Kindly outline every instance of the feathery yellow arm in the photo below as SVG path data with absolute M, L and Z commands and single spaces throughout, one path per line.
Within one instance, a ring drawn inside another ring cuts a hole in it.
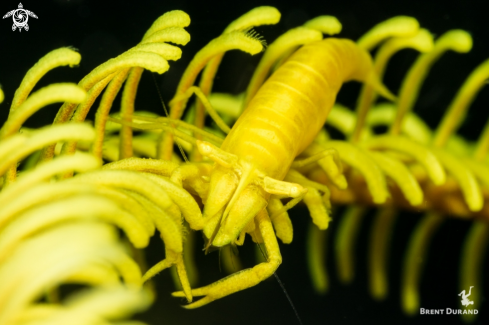
M 374 219 L 374 222 L 370 236 L 369 255 L 369 286 L 371 295 L 376 299 L 380 300 L 385 299 L 388 293 L 387 261 L 390 249 L 390 240 L 393 233 L 393 229 L 396 218 L 396 208 L 384 207 L 377 212 L 377 214 Z
M 50 179 L 51 177 L 71 171 L 82 172 L 95 169 L 101 166 L 101 161 L 90 154 L 78 153 L 72 156 L 64 156 L 57 158 L 52 161 L 41 164 L 35 169 L 25 173 L 16 181 L 0 192 L 0 205 L 3 205 L 18 196 L 31 187 L 36 184 Z
M 253 55 L 263 51 L 263 45 L 260 41 L 249 36 L 245 33 L 241 31 L 234 31 L 229 33 L 224 34 L 208 43 L 205 47 L 198 52 L 190 63 L 181 79 L 174 97 L 179 98 L 177 97 L 186 92 L 194 83 L 197 76 L 209 61 L 216 56 L 230 50 L 238 49 Z M 187 102 L 179 100 L 181 101 L 170 102 L 171 110 L 170 118 L 179 119 Z
M 320 31 L 324 34 L 331 35 L 335 35 L 340 33 L 342 29 L 342 25 L 337 18 L 333 16 L 329 16 L 325 15 L 326 16 L 319 16 L 312 19 L 303 24 L 303 26 L 312 29 Z
M 197 76 L 209 61 L 215 56 L 230 50 L 238 49 L 253 55 L 262 51 L 263 46 L 260 41 L 249 36 L 245 33 L 240 31 L 235 31 L 223 35 L 213 40 L 197 53 L 186 69 L 177 88 L 175 95 L 176 98 L 185 93 L 194 83 Z M 169 134 L 160 142 L 158 149 L 158 157 L 166 160 L 170 159 L 173 148 L 173 137 Z M 170 102 L 170 117 L 176 119 L 180 119 L 187 102 L 181 100 L 174 102 Z
M 146 309 L 152 303 L 152 298 L 148 291 L 144 290 L 136 290 L 132 288 L 125 288 L 119 285 L 118 287 L 98 288 L 85 292 L 79 293 L 65 302 L 66 310 L 52 316 L 46 320 L 46 324 L 55 325 L 71 324 L 75 325 L 90 324 L 98 322 L 102 319 L 106 319 L 112 321 L 117 319 L 126 317 L 133 313 Z M 118 324 L 135 325 L 143 325 L 145 324 L 137 321 L 128 321 L 120 322 L 119 320 Z
M 401 133 L 418 143 L 428 145 L 432 139 L 432 131 L 423 120 L 412 112 L 409 112 L 406 116 L 402 124 Z M 370 127 L 380 126 L 378 125 L 388 126 L 395 120 L 397 108 L 396 105 L 391 103 L 380 103 L 369 110 L 366 120 L 366 124 Z
M 87 184 L 94 184 L 117 187 L 125 189 L 139 193 L 155 203 L 163 210 L 170 208 L 173 204 L 173 203 L 166 191 L 150 180 L 146 177 L 135 172 L 115 170 L 99 170 L 81 174 L 67 181 L 68 182 Z
M 168 62 L 158 54 L 136 50 L 128 51 L 121 55 L 102 64 L 96 68 L 88 75 L 79 82 L 78 86 L 89 92 L 90 96 L 79 106 L 75 115 L 75 119 L 79 121 L 83 121 L 95 99 L 100 93 L 108 82 L 120 71 L 135 66 L 142 67 L 151 71 L 162 73 L 168 70 Z M 58 112 L 54 121 L 55 124 L 64 123 L 72 117 L 76 104 L 64 103 Z M 43 150 L 42 159 L 47 160 L 51 159 L 54 154 L 54 144 Z M 74 152 L 76 146 L 72 143 L 66 147 L 68 152 Z M 90 91 L 95 85 L 96 91 Z
M 190 23 L 190 17 L 184 12 L 179 10 L 175 10 L 166 13 L 161 16 L 156 20 L 155 20 L 151 26 L 146 32 L 143 37 L 143 41 L 154 42 L 153 37 L 157 37 L 157 33 L 172 27 L 187 27 Z
M 175 216 L 173 212 L 167 209 L 168 211 L 164 210 L 152 201 L 151 201 L 141 194 L 126 190 L 121 190 L 131 196 L 147 209 L 152 220 L 156 228 L 160 233 L 161 238 L 165 244 L 165 250 L 171 252 L 177 258 L 177 253 L 181 254 L 183 250 L 183 231 L 179 214 Z M 149 279 L 147 272 L 143 278 L 143 282 Z M 171 259 L 168 255 L 166 259 Z
M 126 255 L 123 247 L 118 244 L 118 235 L 113 227 L 99 222 L 76 222 L 64 224 L 58 227 L 50 228 L 29 240 L 21 243 L 15 252 L 14 256 L 0 266 L 0 278 L 10 280 L 0 282 L 0 322 L 7 325 L 30 304 L 38 299 L 45 292 L 46 288 L 51 288 L 62 283 L 65 279 L 76 273 L 87 265 L 103 261 L 116 268 L 128 285 L 136 288 L 140 285 L 141 273 L 136 263 Z M 36 267 L 30 267 L 33 263 Z M 90 237 L 90 241 L 85 240 Z
M 307 238 L 307 259 L 311 277 L 312 278 L 313 286 L 317 293 L 322 294 L 327 293 L 329 286 L 329 277 L 325 263 L 327 247 L 326 241 L 327 241 L 328 234 L 326 230 L 322 230 L 310 223 Z
M 460 282 L 459 286 L 460 290 L 465 290 L 470 287 L 472 289 L 471 294 L 471 299 L 474 304 L 470 307 L 473 309 L 477 309 L 480 304 L 482 289 L 481 285 L 483 277 L 481 273 L 483 266 L 484 257 L 487 250 L 489 235 L 489 228 L 486 222 L 475 221 L 471 227 L 466 237 L 461 254 L 460 269 Z M 464 314 L 462 316 L 465 321 L 472 321 L 475 319 L 474 315 Z
M 104 63 L 97 67 L 89 74 L 80 81 L 78 85 L 83 89 L 87 91 L 100 81 L 122 69 L 137 66 L 143 67 L 148 70 L 161 74 L 167 71 L 169 67 L 168 62 L 159 55 L 159 54 L 140 51 L 127 51 L 119 56 Z M 76 106 L 72 104 L 64 104 L 57 113 L 54 123 L 63 123 L 70 119 Z
M 437 185 L 442 185 L 445 181 L 446 175 L 441 163 L 435 154 L 424 146 L 421 145 L 407 138 L 399 136 L 395 137 L 386 135 L 371 138 L 362 143 L 362 145 L 369 149 L 386 149 L 405 153 L 414 159 L 423 166 L 432 182 Z
M 138 47 L 143 50 L 155 44 L 162 46 L 166 46 L 165 54 L 163 57 L 167 60 L 178 60 L 181 55 L 181 50 L 177 47 L 166 44 L 158 44 L 161 42 L 170 42 L 181 45 L 186 45 L 190 39 L 190 35 L 182 27 L 187 27 L 190 23 L 190 19 L 188 15 L 182 11 L 177 10 L 166 13 L 156 20 L 150 28 L 145 34 L 141 43 Z M 131 121 L 134 110 L 134 104 L 137 90 L 143 70 L 142 68 L 136 67 L 130 71 L 123 91 L 121 105 L 121 116 L 122 120 Z M 132 156 L 132 148 L 131 144 L 132 138 L 132 129 L 127 126 L 123 126 L 120 135 L 120 158 L 127 158 Z
M 474 158 L 477 160 L 482 160 L 486 157 L 487 153 L 489 150 L 489 121 L 488 121 L 485 126 L 483 131 L 477 143 L 474 153 Z
M 28 134 L 29 135 L 17 134 L 3 141 L 0 145 L 0 173 L 0 177 L 11 166 L 16 165 L 16 163 L 37 150 L 41 150 L 44 146 L 61 141 L 67 141 L 71 140 L 76 141 L 93 141 L 95 133 L 92 127 L 87 124 L 74 123 L 66 124 L 45 127 Z
M 92 195 L 83 195 L 56 201 L 30 210 L 20 214 L 16 219 L 11 221 L 7 226 L 2 229 L 2 235 L 0 239 L 0 262 L 10 255 L 14 250 L 25 238 L 33 236 L 41 230 L 47 227 L 51 227 L 78 219 L 90 218 L 108 221 L 124 231 L 133 245 L 138 248 L 143 248 L 147 246 L 149 242 L 149 235 L 135 217 L 123 210 L 110 200 Z
M 120 70 L 111 80 L 106 88 L 96 112 L 95 121 L 95 126 L 97 135 L 92 147 L 92 153 L 97 157 L 102 158 L 102 149 L 105 130 L 105 124 L 113 102 L 119 91 L 129 72 L 130 68 L 126 68 Z M 74 121 L 83 121 L 88 113 L 88 109 L 77 109 L 72 119 Z M 76 149 L 76 142 L 70 142 L 63 145 L 63 154 L 74 152 Z
M 80 103 L 86 98 L 86 92 L 75 84 L 53 84 L 37 91 L 12 113 L 7 121 L 0 130 L 0 139 L 3 139 L 16 133 L 24 122 L 33 114 L 43 107 L 58 102 Z
M 390 177 L 400 189 L 409 203 L 413 206 L 419 206 L 423 201 L 423 193 L 416 179 L 406 166 L 397 160 L 390 157 L 384 154 L 372 151 L 367 153 L 373 159 L 382 170 L 386 176 Z
M 467 78 L 450 105 L 435 133 L 433 140 L 433 145 L 437 147 L 443 147 L 446 143 L 452 133 L 457 130 L 465 118 L 466 112 L 468 108 L 481 88 L 485 85 L 489 76 L 489 60 L 486 60 L 475 69 Z
M 396 16 L 380 23 L 375 26 L 360 38 L 357 42 L 358 45 L 368 51 L 372 50 L 374 48 L 380 43 L 386 39 L 392 37 L 410 37 L 417 33 L 419 28 L 419 23 L 415 18 L 404 16 Z
M 363 151 L 365 150 L 347 142 L 339 141 L 328 141 L 326 146 L 336 149 L 338 152 L 342 161 L 356 169 L 363 175 L 365 179 L 374 203 L 381 204 L 385 202 L 389 196 L 389 194 L 384 176 L 377 164 Z
M 348 108 L 336 102 L 334 106 L 333 106 L 326 122 L 326 124 L 332 126 L 346 136 L 350 135 L 354 130 L 355 126 L 357 122 L 357 115 Z M 369 137 L 372 134 L 368 128 L 363 128 L 362 131 L 366 133 Z
M 469 33 L 462 30 L 452 30 L 442 35 L 435 43 L 433 50 L 420 56 L 409 71 L 402 84 L 398 102 L 398 108 L 396 118 L 392 124 L 390 130 L 390 134 L 399 134 L 401 129 L 404 117 L 412 108 L 417 97 L 420 88 L 432 65 L 442 54 L 448 50 L 452 50 L 461 53 L 465 53 L 471 50 L 472 46 L 472 39 Z
M 19 197 L 17 197 L 3 206 L 0 212 L 0 230 L 4 224 L 17 215 L 27 210 L 36 206 L 52 202 L 54 197 L 60 199 L 74 196 L 90 194 L 108 198 L 119 205 L 123 209 L 138 219 L 139 223 L 143 226 L 151 237 L 154 233 L 155 228 L 145 207 L 131 196 L 123 192 L 107 187 L 80 184 L 76 184 L 61 182 L 40 184 L 26 191 Z
M 112 104 L 120 89 L 123 83 L 127 78 L 130 71 L 130 66 L 119 70 L 111 80 L 103 96 L 95 117 L 95 126 L 97 133 L 93 146 L 92 151 L 97 157 L 101 157 L 102 153 L 102 145 L 104 136 L 105 126 Z M 166 61 L 179 59 L 181 55 L 181 50 L 174 46 L 168 44 L 156 43 L 144 43 L 144 42 L 125 52 L 128 53 L 150 53 L 157 54 Z M 84 121 L 91 105 L 84 105 L 78 107 L 72 119 L 74 121 Z M 71 153 L 75 150 L 76 143 L 65 144 L 64 152 Z M 182 12 L 173 12 L 178 16 L 183 15 L 189 20 L 187 15 Z M 131 69 L 139 69 L 139 76 L 142 73 L 144 66 Z M 138 89 L 133 87 L 134 93 L 132 94 L 135 99 L 135 91 Z M 127 93 L 123 100 L 129 100 Z M 133 78 L 130 83 L 137 82 Z M 174 39 L 179 40 L 178 34 Z M 170 13 L 165 14 L 171 17 Z M 169 17 L 170 21 L 174 20 Z
M 408 314 L 412 315 L 419 311 L 419 283 L 422 270 L 427 258 L 427 248 L 434 232 L 438 229 L 444 218 L 434 213 L 429 213 L 424 216 L 416 227 L 413 235 L 411 236 L 407 251 L 404 258 L 404 264 L 402 276 L 401 294 L 402 308 Z
M 417 34 L 411 37 L 393 38 L 384 43 L 379 49 L 374 60 L 374 68 L 379 79 L 382 80 L 389 59 L 397 52 L 405 48 L 413 48 L 423 53 L 430 51 L 433 47 L 433 38 L 429 32 L 424 29 L 420 29 Z M 375 90 L 372 86 L 364 84 L 362 88 L 361 94 L 356 108 L 357 120 L 354 131 L 351 138 L 352 141 L 358 141 L 360 137 L 365 121 L 366 116 L 369 109 L 376 98 Z
M 380 83 L 383 76 L 383 72 L 390 57 L 397 51 L 405 47 L 413 46 L 412 43 L 419 43 L 427 35 L 422 35 L 420 40 L 416 39 L 416 35 L 421 34 L 419 28 L 419 24 L 415 18 L 403 16 L 398 16 L 387 20 L 375 26 L 358 40 L 357 43 L 360 47 L 369 51 L 387 39 L 394 37 L 394 39 L 389 41 L 381 47 L 376 56 L 374 68 L 377 77 Z M 357 117 L 355 128 L 351 137 L 352 142 L 357 142 L 360 138 L 368 110 L 375 99 L 374 97 L 375 91 L 373 85 L 365 84 L 362 88 L 356 111 Z M 395 40 L 401 40 L 400 44 L 396 44 Z M 410 40 L 414 38 L 414 42 Z
M 257 26 L 266 25 L 273 25 L 279 22 L 281 15 L 277 9 L 273 7 L 264 6 L 255 8 L 240 17 L 234 21 L 224 30 L 223 34 L 229 33 L 235 31 L 244 31 Z M 211 92 L 214 78 L 225 53 L 222 53 L 217 55 L 209 61 L 203 71 L 199 85 L 204 97 L 208 97 Z M 203 128 L 204 120 L 204 109 L 203 104 L 198 102 L 196 108 L 195 125 L 200 128 Z
M 214 92 L 210 94 L 209 99 L 211 105 L 218 113 L 222 114 L 223 119 L 227 124 L 238 119 L 242 111 L 243 102 L 245 93 L 243 93 L 236 95 L 225 93 Z
M 104 165 L 101 169 L 127 170 L 131 170 L 138 171 L 160 175 L 165 176 L 171 176 L 176 169 L 180 167 L 178 164 L 173 162 L 165 161 L 154 159 L 149 159 L 139 158 L 131 157 L 133 158 L 124 159 Z
M 433 151 L 438 159 L 446 169 L 448 173 L 455 178 L 463 194 L 466 203 L 470 210 L 474 212 L 479 211 L 483 208 L 484 201 L 481 189 L 479 186 L 474 174 L 470 169 L 468 169 L 464 163 L 456 159 L 454 156 L 447 152 L 433 147 Z
M 29 70 L 24 77 L 19 87 L 16 91 L 10 109 L 10 113 L 12 113 L 25 101 L 36 84 L 47 72 L 57 67 L 69 65 L 71 67 L 78 65 L 81 59 L 81 55 L 72 49 L 68 48 L 60 48 L 50 52 L 43 57 L 31 68 Z
M 482 276 L 481 272 L 483 265 L 484 258 L 486 254 L 489 236 L 489 228 L 486 222 L 475 221 L 472 225 L 466 237 L 461 254 L 460 271 L 460 277 L 459 284 L 463 291 L 470 287 L 473 291 L 471 292 L 473 301 L 472 309 L 477 309 L 480 303 Z M 476 149 L 473 154 L 473 159 L 466 159 L 466 163 L 478 178 L 483 185 L 489 186 L 489 172 L 487 166 L 483 161 L 487 154 L 487 150 L 489 123 L 488 123 L 479 138 Z M 471 322 L 475 319 L 474 315 L 461 315 L 466 322 Z M 486 65 L 483 63 L 480 67 Z
M 156 265 L 146 273 L 142 280 L 143 282 L 155 275 L 155 274 L 168 267 L 176 264 L 179 271 L 179 275 L 188 301 L 192 302 L 192 296 L 190 293 L 190 287 L 183 262 L 182 252 L 183 248 L 182 232 L 181 227 L 180 212 L 173 209 L 173 203 L 172 199 L 178 201 L 177 204 L 192 225 L 192 226 L 198 228 L 203 226 L 197 223 L 203 219 L 199 218 L 200 211 L 197 205 L 183 205 L 194 201 L 187 192 L 173 184 L 158 176 L 152 174 L 142 175 L 138 173 L 130 171 L 112 170 L 108 169 L 79 175 L 65 182 L 76 183 L 84 183 L 110 186 L 132 191 L 134 196 L 138 200 L 142 200 L 142 203 L 149 208 L 149 212 L 165 243 L 166 249 L 166 259 Z M 154 204 L 146 204 L 150 199 Z M 184 202 L 180 199 L 184 196 Z M 112 168 L 118 166 L 113 164 Z M 197 210 L 198 214 L 194 214 Z
M 367 211 L 367 209 L 363 207 L 350 207 L 343 216 L 340 222 L 335 244 L 335 254 L 338 273 L 340 280 L 344 283 L 350 283 L 354 277 L 354 249 L 358 232 L 363 219 Z
M 144 175 L 157 184 L 168 193 L 168 195 L 172 200 L 179 208 L 183 215 L 185 219 L 189 224 L 191 229 L 196 230 L 201 230 L 203 227 L 203 223 L 202 214 L 198 205 L 194 198 L 186 191 L 182 188 L 176 185 L 164 177 L 148 173 L 144 173 Z

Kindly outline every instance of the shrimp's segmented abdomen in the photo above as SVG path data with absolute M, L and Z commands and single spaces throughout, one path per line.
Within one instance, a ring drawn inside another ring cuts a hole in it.
M 338 92 L 344 82 L 352 79 L 366 81 L 372 71 L 372 63 L 369 55 L 350 40 L 336 39 L 328 39 L 309 44 L 300 49 L 268 79 L 255 96 L 226 139 L 221 148 L 255 165 L 265 174 L 274 178 L 283 179 L 295 157 L 309 145 L 324 124 Z

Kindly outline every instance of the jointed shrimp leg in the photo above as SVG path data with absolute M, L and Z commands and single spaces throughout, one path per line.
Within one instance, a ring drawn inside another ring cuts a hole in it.
M 190 97 L 194 94 L 197 96 L 209 114 L 218 126 L 224 133 L 228 134 L 230 131 L 230 129 L 212 106 L 209 100 L 199 87 L 193 86 L 188 88 L 186 92 L 176 97 L 170 102 L 170 106 L 180 101 L 186 103 Z M 204 125 L 197 125 L 198 127 L 202 128 Z
M 256 285 L 272 275 L 282 262 L 282 259 L 274 231 L 266 209 L 262 209 L 258 214 L 255 220 L 258 225 L 260 233 L 263 239 L 267 253 L 267 262 L 261 263 L 250 269 L 246 269 L 231 275 L 210 285 L 200 288 L 192 290 L 192 296 L 204 296 L 204 298 L 183 307 L 191 309 L 200 307 L 220 298 Z M 185 297 L 183 291 L 179 291 L 171 294 L 176 297 Z

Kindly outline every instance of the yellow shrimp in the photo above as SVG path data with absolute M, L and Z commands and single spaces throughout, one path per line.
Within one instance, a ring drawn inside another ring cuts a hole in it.
M 206 287 L 192 290 L 192 296 L 206 296 L 202 299 L 185 307 L 196 308 L 219 298 L 255 285 L 272 275 L 282 261 L 278 245 L 266 208 L 271 195 L 291 198 L 297 203 L 308 190 L 300 185 L 283 181 L 296 157 L 312 142 L 325 122 L 330 110 L 343 83 L 353 79 L 373 85 L 384 97 L 393 98 L 389 91 L 378 82 L 375 76 L 370 55 L 350 40 L 331 38 L 305 45 L 291 56 L 265 83 L 251 101 L 228 135 L 220 148 L 203 141 L 196 141 L 201 154 L 213 160 L 215 164 L 211 173 L 209 192 L 204 209 L 204 233 L 209 240 L 208 245 L 221 247 L 238 241 L 238 237 L 256 226 L 265 245 L 268 261 L 230 276 Z M 183 296 L 183 292 L 176 292 L 173 296 Z

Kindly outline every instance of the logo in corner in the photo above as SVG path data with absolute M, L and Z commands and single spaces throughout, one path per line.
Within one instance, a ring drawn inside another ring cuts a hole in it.
M 469 300 L 468 298 L 471 294 L 471 289 L 472 291 L 473 286 L 471 286 L 468 294 L 466 294 L 464 289 L 458 296 L 462 296 L 461 304 L 466 307 L 467 307 L 474 304 L 474 301 Z
M 23 9 L 23 7 L 22 3 L 19 3 L 18 8 L 11 11 L 4 15 L 3 19 L 10 17 L 11 15 L 13 19 L 12 31 L 16 31 L 17 27 L 20 33 L 23 27 L 27 32 L 29 29 L 29 27 L 27 23 L 28 21 L 28 17 L 30 16 L 37 19 L 38 17 L 32 12 L 28 10 Z
M 478 309 L 474 309 L 474 307 L 469 307 L 470 305 L 474 305 L 474 301 L 469 300 L 468 298 L 471 294 L 472 289 L 475 286 L 470 286 L 469 292 L 466 295 L 466 291 L 464 290 L 459 294 L 457 295 L 461 297 L 461 304 L 466 308 L 462 309 L 458 308 L 456 309 L 452 308 L 440 309 L 432 309 L 420 308 L 420 314 L 423 315 L 476 315 L 479 313 Z

